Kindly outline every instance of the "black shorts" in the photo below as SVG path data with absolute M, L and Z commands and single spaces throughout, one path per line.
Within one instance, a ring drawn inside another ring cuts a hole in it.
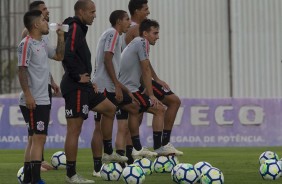
M 95 93 L 94 89 L 89 89 L 87 90 L 83 90 L 79 89 L 66 94 L 63 96 L 65 100 L 65 114 L 66 118 L 73 118 L 82 117 L 83 119 L 87 119 L 88 117 L 89 110 L 91 110 L 100 103 L 106 99 L 102 93 Z
M 153 104 L 152 104 L 150 99 L 148 95 L 140 93 L 142 92 L 140 91 L 136 91 L 138 92 L 134 92 L 133 94 L 135 98 L 139 101 L 140 107 L 140 108 L 139 112 L 142 113 L 140 112 L 145 112 L 149 109 L 148 108 L 153 106 Z
M 25 106 L 21 106 L 20 104 L 20 108 L 25 121 L 27 123 L 28 127 L 28 135 L 31 136 L 34 134 L 43 134 L 47 135 L 48 133 L 48 129 L 50 110 L 50 105 L 36 105 L 36 107 L 34 110 L 30 110 Z
M 104 96 L 108 98 L 117 108 L 116 113 L 116 117 L 119 121 L 120 120 L 128 119 L 128 112 L 122 109 L 122 106 L 125 105 L 132 103 L 132 100 L 130 96 L 124 91 L 122 91 L 123 93 L 123 101 L 119 103 L 117 101 L 115 97 L 115 92 L 109 92 L 105 90 L 104 91 Z M 94 117 L 95 121 L 100 121 L 101 119 L 101 114 L 97 112 L 97 113 L 94 114 Z
M 169 91 L 163 88 L 163 86 L 162 86 L 158 83 L 156 81 L 152 80 L 152 87 L 154 95 L 157 99 L 161 101 L 162 100 L 163 100 L 166 95 L 169 95 L 174 94 L 170 89 Z M 142 85 L 140 88 L 139 86 L 139 91 L 144 91 L 144 87 Z
M 48 91 L 50 102 L 50 107 L 51 109 L 52 101 L 52 88 L 50 84 L 48 84 Z

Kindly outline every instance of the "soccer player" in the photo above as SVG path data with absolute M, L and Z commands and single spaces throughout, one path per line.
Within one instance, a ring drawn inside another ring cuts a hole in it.
M 157 75 L 150 62 L 152 78 L 153 93 L 167 108 L 165 112 L 164 123 L 164 127 L 162 131 L 154 132 L 154 136 L 159 137 L 157 136 L 162 136 L 162 146 L 155 151 L 160 155 L 168 155 L 170 154 L 181 155 L 184 153 L 178 150 L 170 143 L 170 139 L 171 133 L 176 116 L 181 103 L 179 97 L 174 94 L 171 90 L 168 84 L 160 79 Z M 147 0 L 130 0 L 128 7 L 131 17 L 132 23 L 130 28 L 125 36 L 125 43 L 128 44 L 136 37 L 140 34 L 139 29 L 139 24 L 150 14 Z M 140 87 L 140 91 L 143 91 L 145 89 L 142 87 Z M 128 148 L 127 151 L 131 151 Z
M 47 135 L 50 111 L 50 101 L 48 93 L 48 86 L 49 70 L 48 57 L 59 61 L 63 59 L 64 51 L 64 41 L 63 32 L 59 30 L 57 31 L 58 37 L 58 43 L 56 49 L 51 48 L 48 43 L 41 37 L 49 33 L 48 24 L 41 11 L 39 10 L 32 10 L 24 14 L 24 24 L 29 33 L 21 42 L 18 47 L 18 55 L 19 79 L 22 90 L 19 101 L 20 108 L 24 118 L 28 125 L 28 131 L 29 139 L 25 154 L 24 173 L 24 178 L 23 183 L 46 183 L 41 179 L 40 172 L 43 150 Z
M 153 114 L 153 128 L 154 150 L 160 149 L 161 145 L 161 136 L 155 136 L 155 132 L 160 132 L 163 128 L 165 108 L 163 104 L 154 96 L 153 92 L 151 79 L 152 79 L 149 56 L 149 45 L 154 45 L 159 38 L 159 24 L 155 21 L 147 19 L 141 23 L 140 28 L 140 36 L 135 38 L 127 46 L 122 53 L 121 60 L 119 77 L 119 81 L 124 85 L 132 92 L 134 96 L 139 102 L 141 107 L 140 112 L 148 112 Z M 131 137 L 139 137 L 139 132 L 137 128 L 131 129 L 129 125 Z M 145 87 L 146 87 L 146 94 L 139 90 L 141 84 L 140 80 L 141 76 Z M 134 148 L 132 153 L 134 153 Z M 133 145 L 134 147 L 134 140 Z
M 97 45 L 96 62 L 95 70 L 93 78 L 93 82 L 97 85 L 99 92 L 103 92 L 108 99 L 117 106 L 117 112 L 116 116 L 118 120 L 118 127 L 116 145 L 116 152 L 123 156 L 125 153 L 125 132 L 121 131 L 127 127 L 136 126 L 139 130 L 139 104 L 131 99 L 135 99 L 131 92 L 123 85 L 118 80 L 119 67 L 121 54 L 121 34 L 127 31 L 130 25 L 130 20 L 126 11 L 120 10 L 116 10 L 111 13 L 109 20 L 112 26 L 113 27 L 107 29 L 101 36 Z M 101 143 L 100 122 L 101 116 L 99 112 L 95 118 L 95 129 L 93 133 L 92 144 L 92 148 L 94 163 L 94 169 L 93 176 L 98 176 L 102 165 L 101 158 L 102 148 Z M 147 148 L 142 148 L 139 137 L 133 137 L 134 147 L 135 149 L 132 155 L 141 157 L 145 156 L 149 157 L 156 156 L 157 154 L 148 150 Z M 127 125 L 127 118 L 129 122 Z
M 66 43 L 64 60 L 63 61 L 63 66 L 65 71 L 61 83 L 61 88 L 62 94 L 65 100 L 65 113 L 67 121 L 67 131 L 65 145 L 65 150 L 67 161 L 66 171 L 67 169 L 66 183 L 94 183 L 93 180 L 84 179 L 82 176 L 77 175 L 76 170 L 76 162 L 78 147 L 78 140 L 84 119 L 87 119 L 89 110 L 92 110 L 102 114 L 101 123 L 101 129 L 103 137 L 104 151 L 102 161 L 107 162 L 115 161 L 118 162 L 127 162 L 127 157 L 119 155 L 113 152 L 112 143 L 112 135 L 113 123 L 116 107 L 106 98 L 100 93 L 96 92 L 90 80 L 92 70 L 91 59 L 91 54 L 86 39 L 86 34 L 88 29 L 87 25 L 92 25 L 93 21 L 96 16 L 96 8 L 94 2 L 90 0 L 79 0 L 74 4 L 75 16 L 67 18 L 64 23 L 69 25 L 70 29 L 68 33 L 65 33 Z
M 45 4 L 45 2 L 41 1 L 35 1 L 29 4 L 29 11 L 34 10 L 40 10 L 46 21 L 49 22 L 49 12 Z M 50 106 L 51 108 L 52 100 L 52 89 L 53 89 L 55 94 L 58 94 L 60 90 L 59 91 L 59 87 L 55 82 L 53 78 L 51 72 L 49 77 L 48 84 L 48 89 L 50 101 Z M 44 156 L 42 154 L 42 158 L 41 171 L 45 171 L 54 169 L 48 162 L 44 160 Z M 25 38 L 28 34 L 28 32 L 26 28 L 25 28 L 22 33 L 22 39 Z M 45 41 L 47 44 L 49 41 L 48 37 L 47 35 L 43 35 L 42 37 Z M 29 148 L 29 146 L 26 147 Z

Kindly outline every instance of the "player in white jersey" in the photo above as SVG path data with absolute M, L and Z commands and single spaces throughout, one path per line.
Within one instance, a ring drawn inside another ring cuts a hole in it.
M 155 151 L 160 154 L 166 154 L 172 153 L 176 155 L 183 155 L 183 153 L 175 148 L 170 142 L 170 137 L 174 122 L 179 108 L 181 103 L 179 97 L 172 92 L 168 84 L 160 79 L 157 75 L 153 68 L 151 64 L 150 65 L 152 76 L 152 82 L 154 95 L 167 107 L 165 114 L 164 122 L 164 126 L 163 130 L 159 132 L 155 132 L 154 135 L 158 140 L 158 136 L 162 136 L 162 140 L 160 148 Z M 139 35 L 139 24 L 145 19 L 146 19 L 149 14 L 149 8 L 147 4 L 149 2 L 146 0 L 140 0 L 138 1 L 134 0 L 130 0 L 128 6 L 131 16 L 131 21 L 137 23 L 131 27 L 125 36 L 125 43 L 128 44 L 137 36 Z M 139 90 L 143 91 L 144 89 L 142 85 Z M 142 121 L 142 116 L 140 116 L 140 121 Z
M 122 53 L 119 78 L 120 82 L 128 88 L 132 92 L 135 97 L 139 101 L 141 108 L 140 112 L 148 112 L 153 114 L 153 122 L 154 148 L 156 150 L 161 147 L 161 136 L 156 137 L 154 132 L 159 132 L 163 129 L 165 106 L 154 96 L 152 87 L 151 78 L 152 78 L 150 66 L 149 53 L 149 45 L 154 45 L 159 38 L 159 24 L 155 21 L 147 19 L 141 23 L 140 28 L 140 36 L 135 38 L 132 42 L 129 43 Z M 139 90 L 140 85 L 141 86 L 140 79 L 141 77 L 146 88 L 146 94 Z M 131 136 L 139 136 L 137 132 L 130 131 Z
M 25 150 L 28 152 L 25 155 L 25 161 L 29 162 L 24 164 L 24 173 L 25 175 L 23 183 L 46 183 L 41 179 L 40 170 L 43 150 L 48 130 L 50 107 L 50 101 L 48 91 L 48 86 L 49 70 L 48 57 L 57 60 L 62 60 L 64 55 L 64 41 L 63 32 L 58 30 L 57 32 L 58 36 L 58 42 L 57 49 L 51 48 L 41 36 L 49 33 L 48 25 L 46 20 L 40 10 L 32 10 L 24 14 L 24 24 L 30 34 L 21 41 L 18 47 L 18 53 L 19 79 L 22 90 L 19 101 L 21 111 L 26 122 L 28 122 L 28 131 L 30 138 L 28 144 L 29 148 Z M 30 168 L 29 172 L 27 172 L 27 168 Z
M 29 4 L 29 11 L 34 10 L 40 10 L 46 21 L 49 22 L 49 12 L 46 5 L 44 1 L 35 1 Z M 52 88 L 54 92 L 54 94 L 58 94 L 60 91 L 59 87 L 55 82 L 52 76 L 51 71 L 49 75 L 48 86 L 48 90 L 49 94 L 50 102 L 52 105 Z M 42 155 L 42 158 L 41 171 L 45 171 L 54 169 L 54 167 L 50 165 L 47 161 L 44 160 L 44 155 Z M 28 32 L 26 28 L 25 27 L 22 33 L 22 39 L 26 37 L 28 34 Z M 47 44 L 49 44 L 49 40 L 48 35 L 43 35 L 42 38 Z M 29 145 L 27 145 L 27 149 L 29 149 Z M 28 150 L 25 152 L 29 152 Z M 50 106 L 51 109 L 51 105 Z
M 109 19 L 111 23 L 112 27 L 106 30 L 101 36 L 97 46 L 95 72 L 92 81 L 97 85 L 99 93 L 100 91 L 117 106 L 117 111 L 116 116 L 118 120 L 118 129 L 116 139 L 116 152 L 121 155 L 124 155 L 125 151 L 125 132 L 119 131 L 129 126 L 129 128 L 134 127 L 139 129 L 139 104 L 133 99 L 135 99 L 131 92 L 123 85 L 118 81 L 118 77 L 121 54 L 121 34 L 126 32 L 130 25 L 129 15 L 123 10 L 114 10 L 111 14 Z M 93 133 L 92 144 L 92 148 L 94 164 L 94 169 L 93 176 L 98 176 L 102 164 L 101 159 L 102 150 L 101 141 L 100 123 L 101 115 L 97 114 L 95 118 L 95 129 Z M 142 148 L 139 137 L 137 139 L 133 138 L 135 143 L 136 156 L 156 156 L 157 154 L 145 148 Z M 127 119 L 129 120 L 127 125 Z

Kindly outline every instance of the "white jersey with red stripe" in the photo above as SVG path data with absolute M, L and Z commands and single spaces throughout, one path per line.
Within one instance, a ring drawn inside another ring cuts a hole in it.
M 150 48 L 148 40 L 144 38 L 140 37 L 136 37 L 131 41 L 123 51 L 121 56 L 121 60 L 119 78 L 118 78 L 120 82 L 124 85 L 132 92 L 136 92 L 140 86 L 141 85 L 140 80 L 142 74 L 141 67 L 141 62 L 145 60 L 149 59 L 149 52 Z
M 27 67 L 27 71 L 28 83 L 29 89 L 37 105 L 46 105 L 50 104 L 50 101 L 48 93 L 48 82 L 50 69 L 49 68 L 48 57 L 51 58 L 55 55 L 55 49 L 49 46 L 49 42 L 45 39 L 48 37 L 44 37 L 39 41 L 34 39 L 27 35 L 21 42 L 18 47 L 17 53 L 18 57 L 18 66 L 22 66 Z M 23 92 L 21 92 L 20 95 L 19 104 L 26 106 L 26 101 Z
M 92 78 L 92 82 L 96 83 L 98 87 L 98 91 L 103 92 L 105 88 L 109 92 L 115 92 L 115 87 L 105 68 L 104 60 L 105 52 L 109 52 L 113 53 L 112 63 L 113 63 L 114 68 L 117 79 L 118 77 L 119 69 L 121 54 L 121 41 L 119 33 L 113 28 L 109 28 L 102 34 L 99 40 L 97 47 L 95 64 L 95 68 L 94 73 Z

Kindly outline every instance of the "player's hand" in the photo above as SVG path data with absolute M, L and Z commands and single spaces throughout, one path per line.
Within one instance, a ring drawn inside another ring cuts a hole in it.
M 83 73 L 85 74 L 80 74 L 80 81 L 78 82 L 83 83 L 88 83 L 90 81 L 90 77 L 88 73 Z
M 51 83 L 51 88 L 53 89 L 54 93 L 54 94 L 58 94 L 60 91 L 60 89 L 58 85 L 54 82 Z
M 62 29 L 57 29 L 56 32 L 59 38 L 60 37 L 64 37 L 64 31 L 60 30 Z M 60 26 L 58 27 L 62 26 L 62 24 L 57 24 Z
M 26 107 L 31 110 L 35 109 L 36 105 L 34 98 L 31 96 L 27 96 L 25 97 L 26 99 Z
M 154 95 L 150 95 L 149 97 L 151 101 L 152 105 L 153 106 L 158 107 L 156 106 L 163 105 Z
M 98 87 L 96 83 L 93 83 L 92 85 L 95 93 L 98 93 Z
M 170 87 L 169 86 L 166 82 L 159 79 L 160 80 L 156 80 L 156 82 L 160 84 L 163 88 L 169 91 L 170 91 Z
M 116 85 L 115 88 L 115 97 L 118 103 L 122 102 L 123 100 L 123 95 L 121 87 L 118 85 Z

